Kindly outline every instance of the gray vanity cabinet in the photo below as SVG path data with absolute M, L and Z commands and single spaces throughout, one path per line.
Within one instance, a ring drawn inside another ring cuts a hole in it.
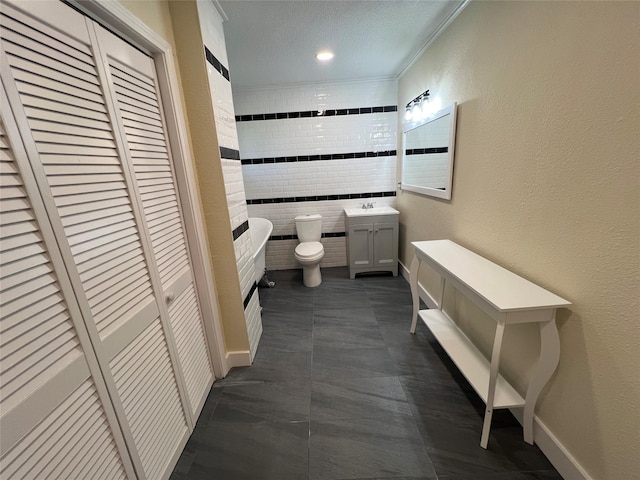
M 389 206 L 370 209 L 345 209 L 347 245 L 347 256 L 350 278 L 355 278 L 356 273 L 391 271 L 395 277 L 398 272 L 398 246 L 399 212 Z

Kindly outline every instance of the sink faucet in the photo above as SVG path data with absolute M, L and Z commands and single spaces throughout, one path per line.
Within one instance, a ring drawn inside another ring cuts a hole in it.
M 369 209 L 374 208 L 374 203 L 376 202 L 368 202 L 367 204 L 363 203 L 362 205 L 362 209 Z

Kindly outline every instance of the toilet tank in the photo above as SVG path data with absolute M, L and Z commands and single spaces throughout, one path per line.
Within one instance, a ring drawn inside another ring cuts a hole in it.
M 320 241 L 321 237 L 321 214 L 314 214 L 312 215 L 301 215 L 295 217 L 295 222 L 297 234 L 300 242 L 305 242 Z

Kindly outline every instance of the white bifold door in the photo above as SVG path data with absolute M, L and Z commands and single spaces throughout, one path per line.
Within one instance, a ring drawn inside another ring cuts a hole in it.
M 191 431 L 214 378 L 191 266 L 152 57 L 151 58 L 61 2 L 3 2 L 1 13 L 1 69 L 2 87 L 0 261 L 0 478 L 167 478 Z

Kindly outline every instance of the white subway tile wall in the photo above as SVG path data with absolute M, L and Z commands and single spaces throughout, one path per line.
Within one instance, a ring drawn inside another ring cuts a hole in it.
M 392 156 L 304 162 L 272 163 L 243 166 L 245 191 L 249 199 L 258 199 L 285 197 L 334 195 L 353 193 L 366 193 L 395 191 L 396 155 Z
M 357 200 L 342 200 L 307 202 L 299 202 L 253 205 L 248 206 L 251 217 L 267 218 L 272 221 L 273 225 L 272 237 L 296 234 L 294 218 L 298 215 L 317 213 L 322 214 L 322 231 L 326 234 L 345 232 L 344 208 L 360 207 L 364 203 L 373 203 L 375 207 L 388 206 L 395 206 L 395 197 L 383 197 L 381 198 L 369 198 Z M 275 241 L 267 243 L 267 256 L 271 247 Z
M 269 270 L 300 268 L 293 255 L 296 244 L 294 217 L 301 214 L 321 213 L 322 217 L 325 255 L 320 267 L 346 266 L 346 249 L 344 209 L 371 202 L 376 206 L 394 206 L 396 185 L 397 110 L 373 111 L 373 107 L 395 107 L 397 102 L 397 83 L 393 81 L 373 81 L 368 82 L 296 86 L 234 92 L 234 102 L 245 190 L 250 216 L 268 218 L 275 226 L 266 249 L 266 265 Z M 255 120 L 250 115 L 281 114 L 286 112 L 319 112 L 310 117 Z M 294 197 L 324 197 L 329 195 L 343 197 L 338 199 L 317 198 L 310 201 Z M 304 156 L 333 155 L 333 159 L 308 159 Z M 352 158 L 336 159 L 340 154 L 353 154 Z M 344 109 L 348 112 L 334 112 Z
M 226 193 L 232 229 L 236 228 L 243 224 L 248 218 L 247 213 L 245 192 L 242 171 L 242 167 L 240 161 L 236 160 L 223 159 L 222 160 L 223 171 Z
M 239 280 L 244 304 L 244 310 L 249 339 L 249 345 L 252 361 L 256 353 L 262 330 L 258 291 L 255 285 L 255 273 L 250 235 L 247 229 L 243 228 L 248 220 L 248 216 L 241 161 L 222 158 L 222 165 L 227 201 L 232 231 L 241 233 L 234 237 L 234 248 Z M 208 49 L 207 56 L 212 56 L 219 63 L 216 67 L 210 63 L 211 57 L 206 60 L 211 96 L 213 105 L 219 147 L 239 151 L 231 84 L 229 83 L 228 62 L 223 30 L 222 20 L 213 3 L 209 1 L 198 1 L 198 9 L 204 45 Z M 226 77 L 223 73 L 226 69 Z
M 396 149 L 396 133 L 397 111 L 355 115 L 333 116 L 319 116 L 308 118 L 295 118 L 242 122 L 238 124 L 242 158 L 273 157 L 292 155 L 306 155 L 388 150 Z M 304 111 L 318 111 L 314 107 L 307 106 Z M 270 113 L 285 112 L 289 110 L 278 110 Z M 334 107 L 333 110 L 348 107 Z M 379 105 L 396 105 L 392 103 Z
M 257 346 L 259 342 L 263 330 L 261 320 L 261 309 L 256 287 L 256 292 L 251 297 L 249 302 L 245 309 L 245 313 L 248 323 L 249 344 L 253 346 Z M 255 353 L 252 346 L 251 357 L 253 361 Z
M 209 64 L 207 64 L 211 90 L 213 95 L 212 99 L 214 103 L 214 111 L 219 145 L 231 149 L 238 150 L 238 137 L 236 129 L 234 112 L 230 82 L 225 78 Z M 209 49 L 218 59 L 214 49 Z
M 272 264 L 282 265 L 280 269 L 297 269 L 301 268 L 294 256 L 294 250 L 299 241 L 298 240 L 282 240 L 269 242 L 267 252 L 266 261 L 267 265 Z M 323 238 L 321 243 L 323 244 L 325 254 L 321 262 L 321 267 L 331 267 L 344 266 L 346 262 L 345 243 L 345 237 L 338 237 L 334 238 Z

